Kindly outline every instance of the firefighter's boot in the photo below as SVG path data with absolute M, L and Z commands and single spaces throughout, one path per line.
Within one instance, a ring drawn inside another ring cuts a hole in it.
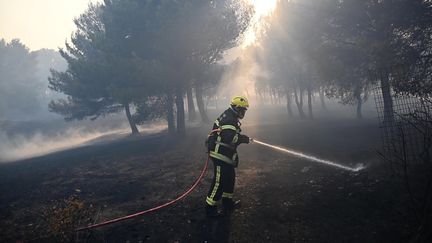
M 240 200 L 234 201 L 233 199 L 227 198 L 223 198 L 222 201 L 223 214 L 226 215 L 230 215 L 232 212 L 241 207 L 241 203 Z
M 205 208 L 206 210 L 206 216 L 210 218 L 215 218 L 220 216 L 220 213 L 218 211 L 217 206 L 208 205 L 208 203 Z

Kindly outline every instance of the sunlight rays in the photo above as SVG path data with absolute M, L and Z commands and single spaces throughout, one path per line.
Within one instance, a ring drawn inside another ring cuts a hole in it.
M 256 43 L 259 37 L 265 30 L 266 22 L 265 18 L 271 16 L 275 9 L 277 4 L 277 0 L 245 0 L 247 4 L 251 5 L 254 10 L 254 14 L 252 18 L 251 23 L 244 36 L 244 38 L 241 44 L 241 48 L 245 48 Z

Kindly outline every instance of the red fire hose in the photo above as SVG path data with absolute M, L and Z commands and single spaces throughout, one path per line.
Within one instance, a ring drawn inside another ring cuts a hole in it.
M 81 231 L 83 230 L 96 228 L 111 224 L 129 219 L 148 213 L 153 212 L 166 207 L 173 204 L 187 196 L 190 193 L 194 190 L 201 180 L 207 170 L 209 160 L 209 156 L 206 161 L 205 165 L 200 175 L 192 186 L 186 191 L 178 197 L 175 199 L 166 203 L 149 209 L 132 214 L 117 218 L 109 220 L 99 223 L 80 228 L 77 229 L 77 231 Z

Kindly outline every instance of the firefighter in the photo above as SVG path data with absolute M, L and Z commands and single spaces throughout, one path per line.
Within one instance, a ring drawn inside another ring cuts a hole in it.
M 233 201 L 233 196 L 235 180 L 235 169 L 238 164 L 237 146 L 242 143 L 249 143 L 254 140 L 245 135 L 241 134 L 241 124 L 239 120 L 243 118 L 249 105 L 247 98 L 243 96 L 234 96 L 231 101 L 230 107 L 226 110 L 215 120 L 212 130 L 207 139 L 207 146 L 210 158 L 212 159 L 214 167 L 214 174 L 212 182 L 206 198 L 206 213 L 208 217 L 216 217 L 221 215 L 217 209 L 216 203 L 222 198 L 222 214 L 228 214 L 240 206 L 238 201 Z

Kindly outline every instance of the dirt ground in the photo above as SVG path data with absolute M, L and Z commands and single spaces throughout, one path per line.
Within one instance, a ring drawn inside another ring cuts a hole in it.
M 173 206 L 126 221 L 73 235 L 78 242 L 407 242 L 412 221 L 404 206 L 404 198 L 400 188 L 394 185 L 385 165 L 379 159 L 377 154 L 380 144 L 377 120 L 367 119 L 360 121 L 349 119 L 326 119 L 321 121 L 296 120 L 280 123 L 244 123 L 243 129 L 244 133 L 269 143 L 298 150 L 348 165 L 363 163 L 369 166 L 365 170 L 355 173 L 307 161 L 256 144 L 242 145 L 239 149 L 240 163 L 237 173 L 235 198 L 242 200 L 242 207 L 230 216 L 218 219 L 207 219 L 204 214 L 205 197 L 212 175 L 212 164 L 201 184 L 187 197 Z M 203 167 L 206 156 L 203 144 L 209 125 L 189 128 L 187 138 L 175 139 L 168 137 L 166 133 L 118 138 L 106 143 L 96 142 L 90 145 L 27 160 L 0 165 L 0 242 L 44 242 L 55 241 L 60 238 L 46 237 L 48 211 L 57 202 L 72 196 L 82 201 L 92 214 L 90 220 L 98 222 L 150 208 L 174 198 L 191 186 Z

